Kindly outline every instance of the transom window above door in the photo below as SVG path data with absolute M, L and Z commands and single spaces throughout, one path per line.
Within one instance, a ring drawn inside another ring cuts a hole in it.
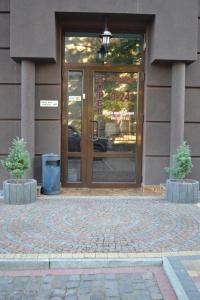
M 65 47 L 64 60 L 66 64 L 120 64 L 143 65 L 143 45 L 144 39 L 143 34 L 114 34 L 110 41 L 110 43 L 105 54 L 105 50 L 102 47 L 101 41 L 98 33 L 65 33 Z

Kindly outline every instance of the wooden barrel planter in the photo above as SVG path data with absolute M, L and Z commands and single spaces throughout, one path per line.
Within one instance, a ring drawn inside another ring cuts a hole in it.
M 180 203 L 197 203 L 199 199 L 199 182 L 195 180 L 185 179 L 182 180 L 178 179 L 168 179 L 166 183 L 166 199 L 171 202 Z
M 27 204 L 36 201 L 37 189 L 37 181 L 33 179 L 20 179 L 18 180 L 12 179 L 3 182 L 4 199 L 5 203 L 10 204 Z

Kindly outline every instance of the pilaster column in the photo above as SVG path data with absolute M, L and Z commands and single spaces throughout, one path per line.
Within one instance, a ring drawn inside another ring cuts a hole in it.
M 34 168 L 35 146 L 35 63 L 31 61 L 27 60 L 22 60 L 21 67 L 21 137 L 26 141 L 27 145 L 27 150 L 29 151 L 31 159 L 31 167 L 26 173 L 26 178 L 33 178 L 34 174 Z
M 172 76 L 171 99 L 171 117 L 170 140 L 170 165 L 172 168 L 173 164 L 173 156 L 176 152 L 176 150 L 184 140 L 184 125 L 185 103 L 185 63 L 179 62 L 175 63 L 173 63 L 172 68 Z

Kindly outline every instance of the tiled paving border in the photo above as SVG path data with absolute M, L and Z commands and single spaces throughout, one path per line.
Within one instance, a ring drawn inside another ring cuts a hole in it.
M 162 253 L 143 253 L 138 254 L 132 253 L 122 253 L 121 258 L 117 257 L 113 254 L 105 253 L 84 253 L 85 258 L 83 258 L 83 253 L 80 253 L 80 257 L 76 252 L 76 257 L 73 257 L 73 253 L 53 254 L 47 254 L 22 254 L 0 255 L 0 276 L 44 276 L 47 274 L 51 274 L 57 276 L 67 274 L 79 274 L 80 270 L 84 274 L 102 273 L 109 274 L 107 273 L 123 272 L 123 270 L 127 273 L 131 272 L 153 270 L 161 269 L 162 261 L 166 259 Z M 190 275 L 194 274 L 193 269 L 186 263 L 196 261 L 200 265 L 200 251 L 196 252 L 190 251 L 185 251 L 183 252 L 179 252 L 165 253 L 172 269 L 172 273 L 166 272 L 165 264 L 164 267 L 167 277 L 173 276 L 173 272 L 177 275 L 172 278 L 171 282 L 179 300 L 200 300 L 200 294 L 193 281 Z M 164 275 L 156 277 L 163 294 L 170 292 L 169 285 L 166 289 L 166 283 L 162 276 Z M 168 295 L 165 299 L 176 299 Z M 200 280 L 200 269 L 197 276 Z M 2 269 L 2 263 L 6 263 Z M 99 254 L 101 258 L 97 258 Z M 188 270 L 191 271 L 188 275 Z M 28 271 L 23 269 L 30 269 Z M 15 271 L 12 270 L 16 267 Z
M 150 291 L 151 295 L 151 299 L 154 299 L 176 300 L 176 297 L 171 286 L 170 285 L 168 280 L 163 271 L 162 267 L 136 267 L 134 268 L 123 268 L 89 269 L 65 269 L 49 270 L 9 271 L 5 271 L 0 273 L 0 284 L 1 282 L 1 278 L 13 278 L 22 277 L 25 282 L 29 281 L 25 278 L 45 277 L 54 276 L 65 276 L 76 275 L 74 276 L 81 275 L 81 278 L 86 278 L 87 281 L 93 278 L 95 279 L 95 274 L 100 274 L 107 278 L 107 283 L 107 287 L 111 288 L 114 283 L 116 285 L 115 279 L 114 281 L 115 276 L 120 276 L 126 278 L 130 278 L 132 275 L 137 277 L 140 273 L 142 277 L 145 281 L 146 279 L 147 286 L 142 288 L 143 284 L 141 280 L 139 280 L 135 287 L 137 293 L 142 297 L 143 292 L 146 296 Z M 131 295 L 127 295 L 129 300 Z M 108 280 L 112 280 L 111 284 Z M 153 278 L 154 277 L 156 281 L 154 281 Z M 150 299 L 148 297 L 144 299 Z M 158 290 L 156 284 L 157 282 Z M 137 285 L 138 287 L 138 292 L 137 289 Z M 160 289 L 161 295 L 159 292 Z
M 192 262 L 196 260 L 196 262 L 200 263 L 200 256 L 192 256 L 188 257 L 169 257 L 168 260 L 179 281 L 184 289 L 185 292 L 189 300 L 199 300 L 200 298 L 200 292 L 197 288 L 192 278 L 189 274 L 187 268 L 184 264 L 184 262 L 188 262 L 190 261 Z
M 173 275 L 173 272 L 177 275 L 170 280 L 174 289 L 179 300 L 200 300 L 200 294 L 191 276 L 195 272 L 188 274 L 188 270 L 193 271 L 190 267 L 183 264 L 186 262 L 193 262 L 196 260 L 200 265 L 200 251 L 183 251 L 181 252 L 151 253 L 75 253 L 65 253 L 59 254 L 53 253 L 49 254 L 45 253 L 41 254 L 0 254 L 0 276 L 44 276 L 47 274 L 57 275 L 56 276 L 67 274 L 79 274 L 80 270 L 83 274 L 104 273 L 106 274 L 125 271 L 126 273 L 139 271 L 156 270 L 161 267 L 163 260 L 167 259 L 172 269 L 172 272 L 166 272 L 166 267 L 164 264 L 164 269 L 168 278 Z M 171 293 L 169 287 L 166 288 L 166 283 L 162 275 L 156 277 L 163 295 Z M 168 295 L 163 298 L 165 299 L 176 299 Z

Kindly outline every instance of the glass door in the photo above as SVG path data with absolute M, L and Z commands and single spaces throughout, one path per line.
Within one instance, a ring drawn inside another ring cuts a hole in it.
M 142 77 L 139 68 L 127 67 L 116 67 L 102 66 L 100 67 L 86 67 L 81 70 L 76 69 L 66 70 L 65 75 L 63 97 L 64 95 L 62 123 L 62 181 L 63 185 L 98 186 L 140 186 L 141 178 L 142 142 L 143 110 L 142 83 Z
M 102 71 L 92 71 L 93 93 L 90 115 L 90 134 L 92 146 L 91 147 L 91 183 L 96 184 L 109 184 L 139 185 L 141 178 L 141 150 L 142 104 L 140 100 L 141 90 L 141 78 L 139 72 L 127 71 L 124 67 L 124 71 L 114 71 L 110 69 Z

